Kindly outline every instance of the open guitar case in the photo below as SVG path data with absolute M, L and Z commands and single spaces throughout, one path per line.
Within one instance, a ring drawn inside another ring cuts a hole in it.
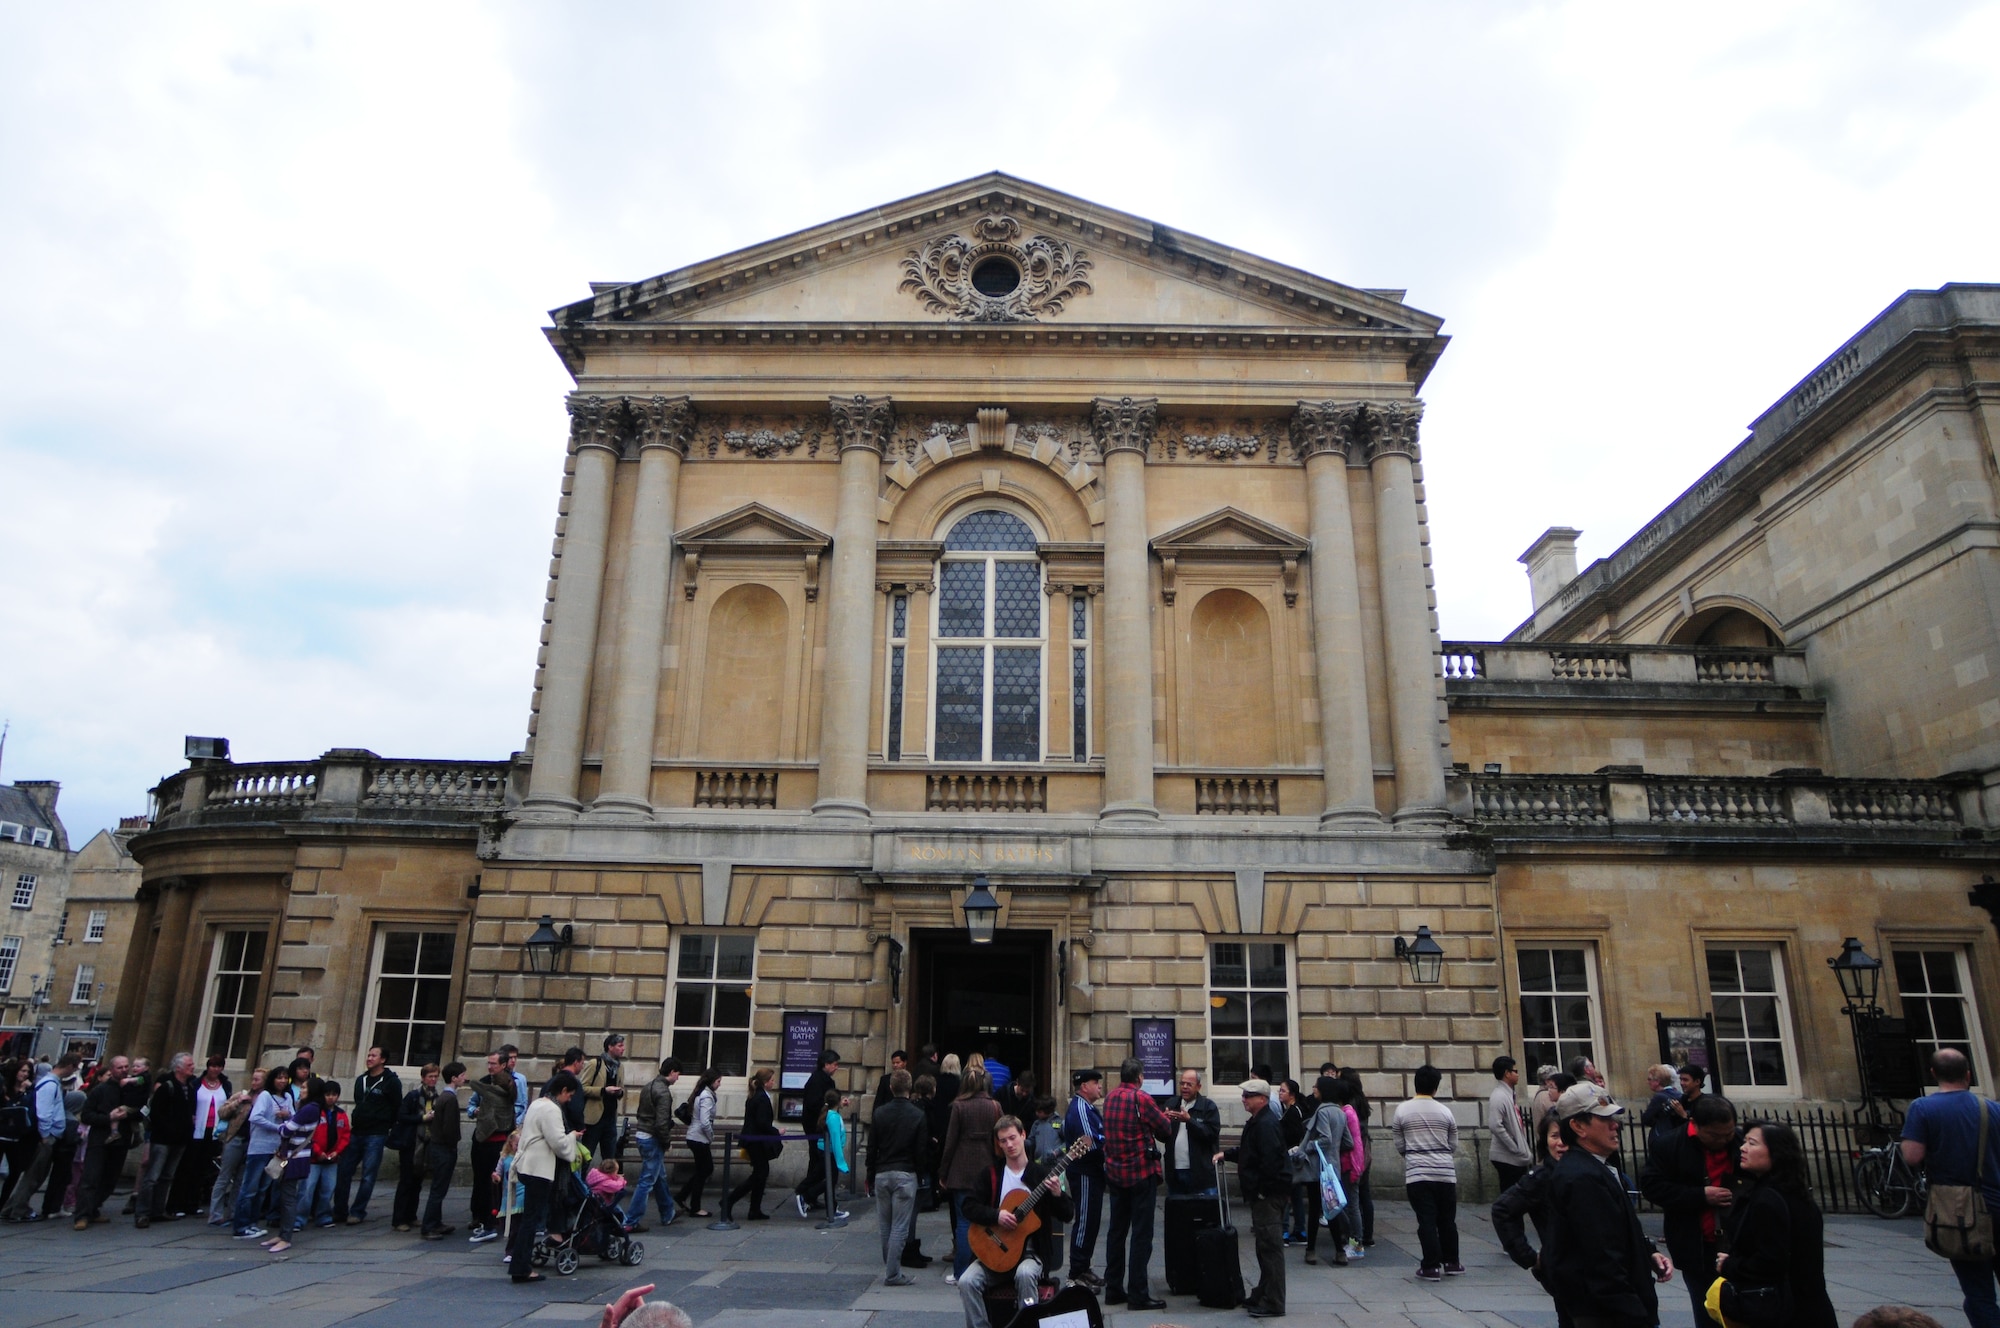
M 1021 1307 L 1010 1321 L 996 1315 L 990 1319 L 997 1328 L 1036 1328 L 1040 1325 L 1047 1325 L 1051 1328 L 1104 1328 L 1103 1310 L 1098 1297 L 1085 1285 L 1073 1282 L 1035 1305 Z M 1011 1283 L 1008 1288 L 1010 1293 L 1001 1303 L 1012 1306 Z M 994 1308 L 993 1302 L 989 1300 L 989 1312 Z

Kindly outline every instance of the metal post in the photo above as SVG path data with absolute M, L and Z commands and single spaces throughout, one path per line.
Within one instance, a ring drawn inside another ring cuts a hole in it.
M 1868 1061 L 1864 1047 L 1863 1024 L 1880 1016 L 1880 1008 L 1849 1005 L 1842 1010 L 1849 1017 L 1864 1104 L 1871 1127 L 1879 1132 L 1881 1125 L 1880 1114 L 1870 1077 Z
M 837 1196 L 838 1171 L 829 1141 L 823 1132 L 822 1137 L 823 1145 L 820 1150 L 823 1160 L 826 1219 L 817 1225 L 818 1229 L 836 1229 L 846 1226 L 848 1219 L 837 1207 Z
M 727 1231 L 739 1229 L 737 1224 L 731 1219 L 732 1166 L 737 1137 L 732 1131 L 724 1134 L 724 1149 L 721 1210 L 717 1219 L 707 1225 L 706 1229 L 713 1231 Z

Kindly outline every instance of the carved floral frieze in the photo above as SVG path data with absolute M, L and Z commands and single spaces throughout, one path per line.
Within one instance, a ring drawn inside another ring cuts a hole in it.
M 904 277 L 899 289 L 915 296 L 927 311 L 961 321 L 988 322 L 1032 321 L 1061 314 L 1069 302 L 1092 291 L 1086 278 L 1093 265 L 1085 251 L 1060 238 L 1041 234 L 1024 235 L 1020 221 L 1002 213 L 978 218 L 967 230 L 937 237 L 910 253 L 902 262 Z M 984 260 L 997 257 L 1009 261 L 1018 272 L 1018 284 L 1003 294 L 986 294 L 973 285 L 973 272 Z
M 817 456 L 829 428 L 828 416 L 819 414 L 802 415 L 713 417 L 704 419 L 699 430 L 699 446 L 702 454 L 712 459 L 725 454 L 761 459 L 793 456 L 802 453 L 809 458 Z
M 1157 434 L 1157 445 L 1167 460 L 1175 460 L 1182 451 L 1191 459 L 1216 461 L 1253 460 L 1261 454 L 1274 462 L 1278 456 L 1278 435 L 1250 418 L 1224 422 L 1214 419 L 1186 419 L 1161 424 Z
M 917 416 L 905 419 L 898 417 L 889 455 L 915 461 L 932 442 L 939 441 L 948 449 L 964 442 L 968 436 L 967 419 L 941 416 Z

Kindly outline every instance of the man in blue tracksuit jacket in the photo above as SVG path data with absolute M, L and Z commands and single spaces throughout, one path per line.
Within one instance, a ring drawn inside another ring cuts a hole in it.
M 1105 1183 L 1102 1144 L 1105 1123 L 1098 1105 L 1103 1093 L 1103 1075 L 1095 1069 L 1084 1069 L 1073 1075 L 1073 1094 L 1062 1122 L 1061 1139 L 1066 1148 L 1081 1138 L 1093 1139 L 1099 1146 L 1076 1160 L 1069 1169 L 1068 1177 L 1074 1188 L 1077 1217 L 1071 1235 L 1070 1277 L 1098 1291 L 1103 1283 L 1091 1270 L 1104 1203 Z

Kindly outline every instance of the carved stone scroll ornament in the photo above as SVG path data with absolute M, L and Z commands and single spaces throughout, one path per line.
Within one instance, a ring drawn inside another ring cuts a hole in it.
M 1369 413 L 1374 417 L 1369 444 L 1369 458 L 1371 462 L 1378 456 L 1399 453 L 1415 461 L 1418 456 L 1418 431 L 1423 412 L 1423 402 L 1414 400 L 1383 403 L 1369 407 Z
M 866 449 L 882 456 L 893 434 L 895 418 L 892 400 L 887 396 L 872 397 L 858 394 L 850 397 L 834 396 L 829 401 L 830 421 L 838 452 L 844 453 L 852 449 Z
M 1020 221 L 1006 215 L 989 215 L 974 222 L 967 233 L 956 232 L 934 239 L 908 255 L 902 265 L 905 277 L 899 288 L 914 295 L 927 311 L 963 321 L 989 322 L 1030 321 L 1061 314 L 1069 301 L 1092 291 L 1086 277 L 1093 265 L 1086 253 L 1060 238 L 1037 234 L 1023 238 Z M 1018 283 L 1003 294 L 988 295 L 974 287 L 972 273 L 985 259 L 1005 258 L 1018 272 Z
M 1416 459 L 1418 430 L 1423 411 L 1423 402 L 1299 402 L 1290 425 L 1294 452 L 1301 459 L 1320 452 L 1334 452 L 1351 461 L 1372 461 L 1378 456 L 1398 453 Z
M 1363 403 L 1330 401 L 1313 402 L 1299 401 L 1290 424 L 1290 432 L 1294 455 L 1301 460 L 1322 453 L 1333 453 L 1345 458 L 1350 457 L 1357 442 L 1357 426 Z
M 689 396 L 657 396 L 628 398 L 628 407 L 634 422 L 638 445 L 641 450 L 652 447 L 665 447 L 685 457 L 696 428 L 696 414 Z
M 816 457 L 827 429 L 826 417 L 818 415 L 775 417 L 745 416 L 727 420 L 706 420 L 702 433 L 702 444 L 708 457 L 713 458 L 723 451 L 760 459 L 794 455 L 802 449 L 808 457 Z
M 1095 398 L 1091 419 L 1092 430 L 1100 452 L 1105 457 L 1118 450 L 1136 450 L 1144 457 L 1152 443 L 1157 419 L 1158 403 L 1157 398 Z

